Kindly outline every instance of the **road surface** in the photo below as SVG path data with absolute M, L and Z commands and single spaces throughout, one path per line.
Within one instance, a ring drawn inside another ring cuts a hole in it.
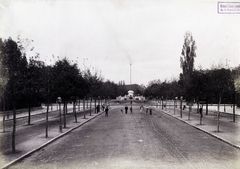
M 135 169 L 143 168 L 156 169 L 154 168 L 173 169 L 175 168 L 180 169 L 196 168 L 203 169 L 207 168 L 216 169 L 237 169 L 240 165 L 240 150 L 229 145 L 172 117 L 165 114 L 159 110 L 153 110 L 153 115 L 139 112 L 139 106 L 133 106 L 133 113 L 123 114 L 120 112 L 120 108 L 114 108 L 110 109 L 108 118 L 102 115 L 46 147 L 30 156 L 26 159 L 10 168 L 22 169 L 31 168 L 45 169 L 46 168 L 61 168 L 108 169 L 116 168 L 119 169 L 131 168 Z

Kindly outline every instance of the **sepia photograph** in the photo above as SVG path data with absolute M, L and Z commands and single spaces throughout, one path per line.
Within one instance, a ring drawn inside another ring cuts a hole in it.
M 214 0 L 0 0 L 0 168 L 5 169 L 206 169 L 240 169 L 240 164 L 240 0 L 226 0 L 222 1 Z

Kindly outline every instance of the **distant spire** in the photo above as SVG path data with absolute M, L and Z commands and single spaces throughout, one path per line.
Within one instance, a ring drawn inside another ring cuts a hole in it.
M 131 84 L 131 77 L 132 79 L 131 75 L 132 77 L 131 72 L 131 68 L 132 64 L 130 62 L 130 86 Z

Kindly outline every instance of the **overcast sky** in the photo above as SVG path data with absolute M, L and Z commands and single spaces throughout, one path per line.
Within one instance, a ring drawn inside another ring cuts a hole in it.
M 67 57 L 75 63 L 78 63 L 80 68 L 84 69 L 83 63 L 92 69 L 100 71 L 103 77 L 117 83 L 123 79 L 128 85 L 130 82 L 130 63 L 132 63 L 132 83 L 135 83 L 147 85 L 149 81 L 157 79 L 163 80 L 167 79 L 178 78 L 181 72 L 180 63 L 180 58 L 184 37 L 185 31 L 191 31 L 197 46 L 195 62 L 195 67 L 211 68 L 211 65 L 220 63 L 224 64 L 228 63 L 232 67 L 240 65 L 240 35 L 239 31 L 240 25 L 240 14 L 218 14 L 218 1 L 213 0 L 197 1 L 190 1 L 132 0 L 54 0 L 39 1 L 35 0 L 0 0 L 0 37 L 5 38 L 11 36 L 13 40 L 17 40 L 18 34 L 23 39 L 32 39 L 34 48 L 33 52 L 29 53 L 29 56 L 40 52 L 40 59 L 49 64 L 53 64 L 53 59 L 52 55 L 62 58 Z

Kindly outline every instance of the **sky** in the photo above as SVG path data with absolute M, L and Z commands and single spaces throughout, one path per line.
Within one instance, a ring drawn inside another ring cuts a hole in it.
M 167 80 L 178 79 L 182 70 L 180 66 L 180 59 L 184 38 L 185 31 L 190 31 L 197 46 L 195 62 L 195 68 L 209 69 L 213 65 L 223 64 L 234 68 L 240 64 L 240 35 L 239 31 L 240 25 L 240 14 L 218 14 L 218 1 L 212 0 L 197 1 L 195 0 L 173 1 L 153 0 L 40 0 L 0 0 L 0 37 L 5 39 L 10 36 L 13 40 L 17 40 L 18 35 L 22 39 L 29 39 L 34 41 L 30 45 L 34 46 L 34 50 L 30 52 L 30 46 L 26 47 L 28 57 L 40 54 L 40 59 L 47 64 L 54 64 L 57 60 L 66 57 L 73 63 L 77 63 L 81 70 L 88 68 L 93 71 L 99 72 L 104 78 L 115 82 L 123 81 L 127 84 L 142 84 L 147 85 L 150 81 L 159 79 L 162 81 Z

